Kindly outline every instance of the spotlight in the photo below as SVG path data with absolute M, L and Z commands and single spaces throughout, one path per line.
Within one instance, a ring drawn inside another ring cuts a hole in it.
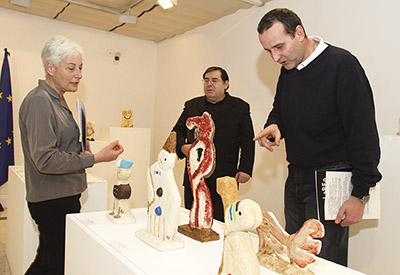
M 156 1 L 160 4 L 163 9 L 168 9 L 174 7 L 172 6 L 177 6 L 177 1 L 179 0 L 158 0 Z

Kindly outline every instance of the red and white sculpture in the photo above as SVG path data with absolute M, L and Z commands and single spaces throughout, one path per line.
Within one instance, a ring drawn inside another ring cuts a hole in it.
M 205 180 L 208 177 L 212 174 L 215 168 L 215 147 L 212 140 L 214 135 L 215 129 L 214 123 L 209 113 L 204 112 L 202 116 L 188 118 L 186 124 L 187 128 L 190 129 L 197 127 L 199 136 L 189 149 L 187 166 L 189 178 L 191 184 L 194 201 L 190 213 L 190 220 L 189 224 L 191 228 L 201 229 L 204 228 L 211 228 L 213 221 L 213 207 L 210 192 Z
M 202 242 L 218 240 L 220 235 L 211 229 L 213 222 L 213 207 L 210 192 L 205 180 L 208 177 L 212 174 L 215 168 L 215 161 L 216 153 L 213 141 L 215 129 L 214 123 L 209 113 L 205 112 L 200 116 L 187 118 L 186 125 L 188 129 L 197 128 L 198 137 L 191 145 L 188 152 L 187 161 L 188 174 L 191 186 L 193 197 L 193 203 L 190 211 L 189 224 L 179 226 L 178 231 L 187 236 Z

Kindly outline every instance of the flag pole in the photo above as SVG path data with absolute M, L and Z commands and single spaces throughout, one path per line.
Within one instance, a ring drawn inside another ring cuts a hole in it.
M 4 209 L 0 201 L 0 212 L 4 211 Z M 5 53 L 8 54 L 7 49 L 8 48 L 4 48 Z

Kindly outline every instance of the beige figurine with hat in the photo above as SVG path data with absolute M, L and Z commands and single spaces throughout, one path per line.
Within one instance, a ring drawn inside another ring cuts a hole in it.
M 131 175 L 131 168 L 133 164 L 133 161 L 124 159 L 122 159 L 117 162 L 117 183 L 114 185 L 113 190 L 114 199 L 113 208 L 112 212 L 107 214 L 107 218 L 116 224 L 128 224 L 136 222 L 136 218 L 131 212 L 131 208 L 129 203 L 129 199 L 131 195 L 131 187 L 129 181 L 128 181 Z

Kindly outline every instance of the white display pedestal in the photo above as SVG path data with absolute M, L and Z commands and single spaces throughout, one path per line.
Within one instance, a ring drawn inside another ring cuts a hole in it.
M 38 246 L 38 233 L 37 226 L 31 218 L 25 197 L 26 193 L 25 188 L 24 170 L 23 166 L 9 166 L 9 173 L 7 223 L 7 245 L 6 252 L 9 265 L 12 274 L 24 274 L 26 270 L 32 262 L 36 254 L 36 250 Z M 88 189 L 82 193 L 81 200 L 81 212 L 103 211 L 107 209 L 107 181 L 89 174 L 87 175 Z
M 350 227 L 349 258 L 349 266 L 356 269 L 372 275 L 389 274 L 393 274 L 398 273 L 394 269 L 399 258 L 400 239 L 398 236 L 398 231 L 400 227 L 400 219 L 398 218 L 400 210 L 399 198 L 400 190 L 400 136 L 380 136 L 381 158 L 379 169 L 383 177 L 380 183 L 381 193 L 381 215 L 379 220 L 365 220 L 360 223 Z
M 132 194 L 129 200 L 131 208 L 147 207 L 147 185 L 146 174 L 150 164 L 150 152 L 151 132 L 151 128 L 130 128 L 112 127 L 110 128 L 101 128 L 99 140 L 90 142 L 91 149 L 93 153 L 96 153 L 109 144 L 110 141 L 119 140 L 120 144 L 124 147 L 124 152 L 120 155 L 118 159 L 127 159 L 133 161 L 132 174 L 129 180 L 132 190 Z M 112 209 L 114 199 L 112 189 L 117 180 L 117 172 L 116 161 L 104 163 L 99 163 L 86 170 L 90 173 L 100 176 L 108 181 L 108 210 Z
M 176 275 L 183 274 L 199 275 L 210 274 L 217 274 L 222 258 L 223 236 L 223 224 L 215 220 L 212 229 L 220 235 L 220 240 L 203 243 L 199 242 L 177 233 L 184 243 L 184 249 L 161 252 L 151 247 L 134 236 L 136 231 L 146 227 L 146 209 L 132 209 L 137 219 L 136 224 L 122 225 L 115 225 L 106 218 L 106 212 L 83 213 L 67 215 L 66 242 L 66 274 L 80 275 L 93 274 L 99 275 L 120 274 L 145 274 L 149 275 L 170 274 Z M 309 267 L 316 275 L 330 275 L 363 274 L 358 272 L 319 258 Z M 181 208 L 180 215 L 180 224 L 187 224 L 189 219 L 189 212 Z M 252 235 L 255 251 L 258 245 L 258 239 L 257 235 Z M 276 274 L 276 273 L 261 267 L 261 274 Z

